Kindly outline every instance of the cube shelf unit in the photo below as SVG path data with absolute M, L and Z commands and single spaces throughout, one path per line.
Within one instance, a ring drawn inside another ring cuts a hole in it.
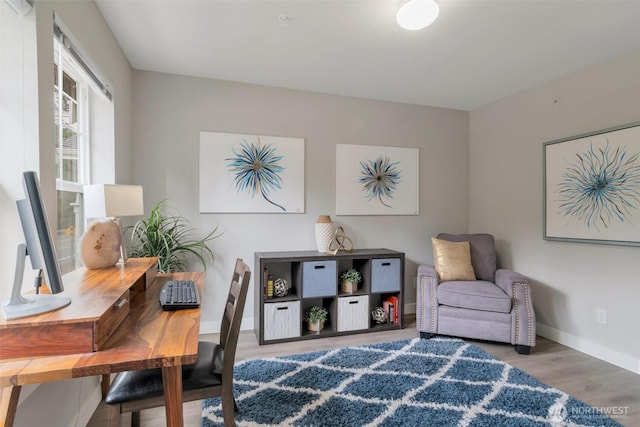
M 260 345 L 283 342 L 403 328 L 404 253 L 388 249 L 360 249 L 332 255 L 315 251 L 263 252 L 255 253 L 255 279 L 254 330 Z M 309 331 L 303 315 L 310 306 L 323 306 L 328 312 L 328 318 L 321 332 Z M 372 318 L 372 311 L 377 307 L 383 307 L 388 300 L 395 300 L 398 310 L 397 320 L 379 323 Z M 360 272 L 362 279 L 354 292 L 343 292 L 340 276 L 345 271 L 352 268 Z M 285 279 L 289 291 L 283 296 L 268 294 L 268 280 Z

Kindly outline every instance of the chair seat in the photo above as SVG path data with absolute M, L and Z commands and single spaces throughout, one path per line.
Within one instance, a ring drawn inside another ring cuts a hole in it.
M 105 404 L 115 404 L 162 396 L 163 392 L 162 372 L 161 368 L 123 372 L 119 373 L 114 379 L 110 389 L 105 398 Z M 194 390 L 221 384 L 223 353 L 222 347 L 212 342 L 199 341 L 198 346 L 198 354 L 196 363 L 182 366 L 183 384 L 183 390 Z
M 494 283 L 480 280 L 475 281 L 450 281 L 441 283 L 437 289 L 437 294 L 438 302 L 443 305 L 470 309 L 503 313 L 510 313 L 512 306 L 511 298 Z

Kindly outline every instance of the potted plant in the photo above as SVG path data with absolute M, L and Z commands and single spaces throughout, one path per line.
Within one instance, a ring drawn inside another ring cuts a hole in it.
M 320 306 L 311 306 L 305 313 L 305 319 L 308 324 L 308 329 L 311 331 L 320 332 L 324 327 L 325 322 L 327 319 L 328 313 L 326 309 Z
M 208 242 L 219 236 L 216 227 L 204 237 L 199 239 L 191 237 L 195 231 L 187 219 L 180 215 L 169 213 L 164 200 L 155 206 L 147 218 L 139 220 L 134 226 L 130 227 L 132 247 L 129 251 L 130 257 L 159 257 L 158 266 L 159 272 L 166 273 L 187 270 L 189 258 L 195 258 L 206 272 L 207 263 L 212 261 L 214 257 L 212 250 L 207 246 Z
M 360 273 L 356 270 L 352 268 L 342 273 L 341 277 L 342 281 L 342 292 L 352 293 L 358 291 L 358 284 L 362 278 Z

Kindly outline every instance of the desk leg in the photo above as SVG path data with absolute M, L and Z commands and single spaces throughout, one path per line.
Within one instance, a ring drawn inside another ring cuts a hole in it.
M 15 416 L 21 390 L 21 386 L 14 386 L 12 387 L 8 387 L 0 388 L 0 427 L 12 427 L 15 419 Z
M 104 400 L 110 388 L 110 381 L 111 377 L 110 374 L 103 374 L 101 378 L 101 383 L 102 399 Z
M 167 427 L 183 427 L 182 378 L 182 368 L 179 364 L 178 366 L 162 367 L 163 384 L 165 400 Z

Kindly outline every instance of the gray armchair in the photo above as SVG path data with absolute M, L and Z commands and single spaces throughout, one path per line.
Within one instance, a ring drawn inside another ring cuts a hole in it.
M 496 268 L 495 238 L 489 234 L 467 234 L 455 235 L 442 233 L 436 238 L 449 242 L 469 242 L 471 263 L 477 280 L 459 280 L 441 281 L 435 266 L 421 264 L 418 269 L 416 313 L 417 327 L 422 338 L 429 338 L 435 335 L 444 335 L 511 343 L 519 354 L 529 354 L 531 348 L 535 346 L 536 334 L 536 319 L 527 278 L 513 271 Z

